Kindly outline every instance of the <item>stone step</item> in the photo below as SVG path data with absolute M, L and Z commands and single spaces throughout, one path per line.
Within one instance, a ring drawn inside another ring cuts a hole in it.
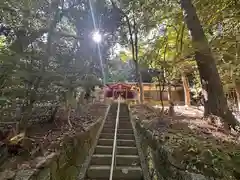
M 133 134 L 133 130 L 131 129 L 118 129 L 118 133 L 121 134 Z M 114 133 L 115 129 L 111 128 L 103 128 L 102 133 Z
M 123 115 L 120 111 L 119 118 L 126 119 L 130 120 L 129 119 L 128 113 L 127 116 L 124 112 Z
M 135 155 L 116 155 L 116 165 L 119 166 L 138 166 L 140 165 L 140 161 L 139 156 Z M 112 155 L 110 154 L 95 154 L 92 156 L 91 163 L 93 165 L 111 165 L 112 157 Z
M 124 122 L 130 122 L 130 118 L 128 116 L 127 118 L 119 116 L 119 121 Z
M 121 125 L 121 123 L 118 127 L 118 129 L 131 129 L 132 127 L 132 125 L 131 124 L 127 125 Z
M 111 127 L 111 128 L 115 127 L 115 123 L 112 123 L 108 122 L 104 124 L 104 127 Z M 132 127 L 131 123 L 120 123 L 117 125 L 121 126 L 125 126 L 129 127 L 130 130 Z M 128 128 L 127 127 L 127 129 L 128 129 Z
M 105 126 L 106 124 L 115 125 L 116 121 L 115 120 L 113 121 L 105 121 Z M 119 124 L 127 124 L 127 125 L 132 123 L 129 121 L 123 121 L 119 120 Z
M 115 170 L 114 171 L 113 175 L 113 179 L 129 180 L 136 179 L 140 180 L 143 178 L 142 174 L 142 170 L 139 166 L 135 167 L 123 166 L 117 166 Z M 99 179 L 104 178 L 109 179 L 110 171 L 110 165 L 108 166 L 103 166 L 93 165 L 91 166 L 90 166 L 87 172 L 87 174 L 88 178 L 95 179 Z
M 121 129 L 128 129 L 132 128 L 132 127 L 131 123 L 123 123 L 125 124 L 119 123 L 118 128 Z M 104 128 L 110 128 L 114 129 L 115 128 L 115 124 L 107 123 L 105 125 L 104 123 Z
M 119 125 L 132 125 L 131 122 L 121 122 L 120 120 Z
M 122 146 L 118 146 L 116 152 L 117 155 L 138 155 L 138 152 L 136 147 L 130 147 Z M 95 154 L 112 154 L 113 147 L 111 146 L 103 146 L 97 145 L 95 149 Z
M 122 117 L 120 114 L 119 117 L 119 121 L 130 122 L 130 118 L 128 117 Z M 111 116 L 111 118 L 113 121 L 117 120 L 116 119 L 116 114 L 115 116 Z M 110 119 L 110 118 L 108 119 L 109 121 Z
M 119 117 L 119 122 L 130 122 L 130 119 L 129 118 L 127 119 Z M 116 122 L 116 116 L 114 117 L 109 118 L 105 121 L 113 122 Z
M 130 140 L 134 140 L 134 135 L 132 134 L 117 134 L 117 139 L 123 139 Z M 114 133 L 101 133 L 100 136 L 100 138 L 109 139 L 113 139 L 114 137 Z
M 118 139 L 117 142 L 117 146 L 122 146 L 135 147 L 136 145 L 134 140 L 128 140 L 122 139 Z M 98 141 L 98 145 L 107 146 L 112 146 L 113 144 L 114 139 L 104 139 L 100 138 Z

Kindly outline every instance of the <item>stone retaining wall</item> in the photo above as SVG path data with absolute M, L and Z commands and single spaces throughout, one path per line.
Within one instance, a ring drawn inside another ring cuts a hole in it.
M 142 125 L 136 116 L 132 116 L 132 120 L 134 123 L 138 138 L 140 142 L 143 155 L 146 161 L 148 170 L 151 177 L 151 179 L 158 180 L 211 180 L 215 179 L 211 177 L 207 177 L 201 174 L 192 173 L 179 167 L 175 165 L 175 161 L 170 149 L 163 145 L 163 140 L 159 139 L 159 137 L 154 135 L 155 134 Z
M 39 157 L 34 160 L 34 168 L 24 168 L 20 170 L 16 171 L 10 170 L 6 170 L 0 174 L 0 180 L 76 180 L 79 174 L 83 164 L 91 149 L 94 145 L 98 131 L 100 127 L 102 122 L 102 117 L 86 131 L 75 135 L 71 137 L 67 136 L 64 137 L 61 144 L 55 149 L 59 149 L 58 151 L 49 153 L 43 157 Z

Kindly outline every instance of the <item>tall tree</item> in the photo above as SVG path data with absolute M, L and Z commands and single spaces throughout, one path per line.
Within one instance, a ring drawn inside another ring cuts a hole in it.
M 219 116 L 223 118 L 225 122 L 234 127 L 238 124 L 236 118 L 232 114 L 228 107 L 227 102 L 223 89 L 214 58 L 209 45 L 198 17 L 195 8 L 190 0 L 180 0 L 181 6 L 184 12 L 184 18 L 191 35 L 192 39 L 192 43 L 195 51 L 195 57 L 200 75 L 203 92 L 204 100 L 204 109 L 205 107 L 204 113 L 206 116 L 211 114 Z
M 98 48 L 92 39 L 92 32 L 98 28 L 103 37 L 103 42 L 98 46 L 101 46 L 101 53 L 103 60 L 108 58 L 109 52 L 109 48 L 114 44 L 116 36 L 116 31 L 120 25 L 121 17 L 117 12 L 114 12 L 112 6 L 105 1 L 93 1 L 91 8 L 88 0 L 66 0 L 38 1 L 36 0 L 30 1 L 21 0 L 17 1 L 7 0 L 0 2 L 0 16 L 1 20 L 0 29 L 1 40 L 0 49 L 0 101 L 1 105 L 0 109 L 0 113 L 6 110 L 9 104 L 12 105 L 19 103 L 21 107 L 21 114 L 27 114 L 21 118 L 20 117 L 22 126 L 26 127 L 30 120 L 33 108 L 32 107 L 47 99 L 48 101 L 50 96 L 60 104 L 65 101 L 69 109 L 74 107 L 77 89 L 80 87 L 89 93 L 94 86 L 99 84 L 98 80 L 101 76 L 101 72 Z
M 129 38 L 127 38 L 130 44 L 131 48 L 132 55 L 132 59 L 135 65 L 135 69 L 136 77 L 138 84 L 140 92 L 140 102 L 143 103 L 144 99 L 143 87 L 142 82 L 142 76 L 140 72 L 139 61 L 139 31 L 140 25 L 138 21 L 140 15 L 140 17 L 144 14 L 138 10 L 140 10 L 139 3 L 138 1 L 134 1 L 130 3 L 128 2 L 121 2 L 121 5 L 122 7 L 118 7 L 114 1 L 112 0 L 111 1 L 113 7 L 119 11 L 125 19 L 125 22 L 127 27 Z M 123 7 L 126 8 L 126 12 L 121 8 Z

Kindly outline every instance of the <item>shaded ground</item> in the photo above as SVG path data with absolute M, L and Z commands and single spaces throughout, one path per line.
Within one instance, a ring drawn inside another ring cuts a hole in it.
M 137 115 L 142 123 L 156 134 L 157 134 L 162 141 L 164 146 L 168 149 L 171 154 L 171 158 L 170 161 L 177 167 L 181 169 L 203 174 L 206 176 L 212 176 L 221 179 L 231 180 L 232 179 L 240 179 L 240 135 L 236 132 L 226 133 L 222 127 L 220 122 L 214 122 L 201 118 L 202 114 L 201 110 L 193 107 L 187 108 L 183 106 L 179 107 L 175 107 L 176 115 L 172 117 L 165 116 L 161 118 L 156 112 L 160 110 L 143 105 L 138 105 L 133 107 L 133 114 Z
M 74 109 L 73 109 L 70 116 L 73 128 L 70 128 L 67 122 L 67 114 L 63 109 L 59 109 L 55 116 L 54 121 L 50 123 L 48 122 L 40 122 L 33 124 L 29 130 L 29 134 L 25 142 L 25 149 L 15 152 L 11 154 L 8 153 L 8 159 L 4 161 L 4 162 L 0 167 L 0 171 L 7 168 L 11 169 L 18 168 L 25 168 L 32 165 L 31 164 L 30 160 L 40 155 L 41 156 L 50 152 L 53 152 L 65 136 L 71 136 L 77 133 L 83 132 L 100 117 L 104 116 L 106 108 L 106 105 L 98 103 L 100 104 L 90 104 L 85 106 L 83 112 L 78 116 Z M 1 156 L 3 152 L 1 148 Z

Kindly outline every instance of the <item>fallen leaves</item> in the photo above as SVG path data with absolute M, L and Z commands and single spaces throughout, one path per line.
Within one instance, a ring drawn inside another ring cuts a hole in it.
M 56 114 L 54 121 L 50 123 L 46 121 L 39 121 L 33 124 L 29 129 L 27 137 L 22 133 L 15 136 L 10 139 L 11 145 L 9 150 L 13 152 L 12 155 L 14 155 L 8 159 L 10 160 L 2 164 L 1 168 L 17 167 L 20 165 L 24 166 L 29 164 L 28 160 L 33 157 L 39 155 L 44 155 L 48 152 L 53 152 L 58 150 L 60 143 L 65 136 L 71 136 L 77 133 L 83 132 L 85 130 L 99 119 L 99 117 L 103 117 L 106 111 L 107 106 L 103 104 L 97 103 L 99 104 L 90 104 L 85 106 L 83 111 L 79 116 L 74 109 L 71 112 L 70 116 L 73 127 L 70 128 L 64 118 L 66 117 L 64 109 L 59 109 Z M 25 157 L 22 152 L 27 153 L 27 156 Z M 19 156 L 15 156 L 19 154 L 19 148 L 21 151 Z
M 143 105 L 132 106 L 132 111 L 133 115 L 138 117 L 140 122 L 147 128 L 154 132 L 157 132 L 162 146 L 169 150 L 169 159 L 173 164 L 183 168 L 191 172 L 202 174 L 206 176 L 215 177 L 221 179 L 239 179 L 240 175 L 240 145 L 238 139 L 240 134 L 223 132 L 222 121 L 214 116 L 212 120 L 206 120 L 201 117 L 201 113 L 197 110 L 190 107 L 186 109 L 179 107 L 176 108 L 176 115 L 172 118 L 163 115 L 159 117 L 156 113 L 152 112 L 152 109 Z

